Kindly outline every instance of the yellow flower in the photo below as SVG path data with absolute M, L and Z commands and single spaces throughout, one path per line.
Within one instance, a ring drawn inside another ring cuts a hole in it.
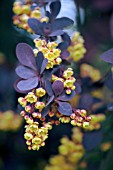
M 31 12 L 31 17 L 38 19 L 41 17 L 41 13 L 40 8 L 36 9 Z
M 25 107 L 27 103 L 25 98 L 21 97 L 19 97 L 18 100 L 19 104 L 23 107 Z
M 46 69 L 48 69 L 53 68 L 54 64 L 53 66 L 53 62 L 49 61 L 48 62 L 48 63 L 46 67 Z
M 25 132 L 24 137 L 26 140 L 31 140 L 33 137 L 34 136 L 30 133 L 26 133 Z
M 64 87 L 69 88 L 73 87 L 73 81 L 71 80 L 65 80 L 64 83 Z
M 67 79 L 71 77 L 73 75 L 73 71 L 72 68 L 68 68 L 65 72 L 64 70 L 63 77 Z
M 35 122 L 29 126 L 29 130 L 30 132 L 34 132 L 38 130 L 38 124 L 35 124 Z
M 46 106 L 45 105 L 43 102 L 39 102 L 39 101 L 35 103 L 35 107 L 37 110 L 38 108 L 41 113 L 42 109 Z
M 43 97 L 46 93 L 46 92 L 43 88 L 40 88 L 36 89 L 36 95 L 39 97 Z
M 41 144 L 41 140 L 42 141 L 40 138 L 36 136 L 36 138 L 35 136 L 32 140 L 32 144 L 33 143 L 37 145 Z
M 35 103 L 37 100 L 37 98 L 33 92 L 29 92 L 27 96 L 25 96 L 26 101 L 30 103 Z

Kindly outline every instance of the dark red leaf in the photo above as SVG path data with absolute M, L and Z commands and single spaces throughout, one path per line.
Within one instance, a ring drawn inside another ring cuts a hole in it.
M 113 48 L 105 52 L 100 56 L 102 60 L 104 60 L 106 62 L 113 64 Z
M 88 151 L 92 150 L 92 149 L 100 144 L 102 140 L 102 133 L 99 129 L 99 131 L 90 132 L 86 132 L 83 137 L 83 145 L 87 152 Z
M 72 108 L 70 104 L 66 102 L 58 102 L 58 110 L 61 114 L 66 115 L 68 116 L 72 114 Z
M 41 72 L 40 73 L 42 74 L 46 67 L 48 63 L 48 59 L 46 58 L 45 58 L 42 63 L 41 68 Z
M 44 35 L 43 32 L 42 28 L 42 24 L 39 20 L 34 18 L 30 18 L 29 20 L 28 18 L 28 24 L 31 29 L 37 34 L 40 35 Z
M 64 89 L 64 87 L 63 82 L 62 82 L 58 80 L 56 81 L 52 84 L 52 88 L 56 96 L 60 95 L 63 91 Z
M 16 74 L 20 77 L 24 79 L 28 79 L 32 77 L 36 76 L 36 72 L 29 68 L 21 65 L 17 67 L 15 71 L 16 71 Z
M 50 5 L 50 7 L 52 18 L 55 18 L 58 14 L 60 12 L 61 6 L 61 2 L 59 1 L 55 1 L 57 2 L 52 2 Z
M 53 96 L 52 86 L 50 81 L 48 80 L 46 80 L 45 83 L 45 88 L 49 96 Z
M 75 90 L 74 92 L 72 89 L 71 94 L 66 94 L 66 92 L 64 92 L 58 97 L 56 98 L 59 100 L 64 101 L 68 101 L 72 99 L 75 95 Z
M 29 44 L 23 43 L 19 43 L 16 47 L 16 54 L 19 61 L 22 65 L 27 66 L 35 70 L 36 70 L 36 63 L 34 54 L 32 49 L 31 46 L 27 45 Z
M 27 91 L 31 90 L 36 87 L 37 87 L 38 83 L 38 77 L 34 77 L 32 78 L 31 78 L 27 80 L 22 80 L 18 82 L 17 87 L 20 91 Z

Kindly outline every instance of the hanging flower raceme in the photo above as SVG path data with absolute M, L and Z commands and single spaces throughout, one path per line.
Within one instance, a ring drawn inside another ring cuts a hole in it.
M 81 36 L 79 32 L 75 32 L 72 38 L 70 46 L 68 48 L 69 53 L 70 51 L 70 55 L 68 59 L 72 59 L 73 61 L 77 62 L 84 57 L 84 55 L 86 52 L 86 50 L 84 46 L 84 40 L 82 36 Z
M 76 87 L 75 79 L 73 76 L 73 71 L 71 67 L 66 70 L 64 70 L 62 66 L 51 69 L 46 68 L 49 60 L 45 56 L 41 50 L 42 44 L 41 45 L 41 49 L 38 45 L 39 51 L 35 57 L 34 52 L 30 46 L 25 43 L 18 43 L 16 50 L 17 57 L 21 65 L 17 66 L 16 71 L 17 75 L 21 78 L 15 83 L 16 90 L 23 93 L 26 93 L 25 97 L 19 97 L 18 101 L 21 107 L 21 111 L 20 113 L 24 118 L 27 124 L 25 127 L 26 129 L 25 136 L 24 136 L 27 141 L 28 149 L 38 150 L 42 146 L 44 146 L 44 142 L 48 136 L 48 130 L 51 129 L 53 124 L 57 125 L 61 123 L 67 123 L 71 122 L 74 126 L 77 121 L 76 125 L 83 127 L 88 126 L 90 119 L 86 115 L 86 110 L 84 115 L 82 115 L 83 111 L 79 111 L 83 118 L 79 118 L 78 112 L 73 109 L 69 103 L 69 102 L 79 90 Z M 52 42 L 47 44 L 46 45 L 49 51 L 52 47 L 55 51 L 56 44 Z M 43 138 L 39 132 L 43 129 L 44 131 Z M 45 42 L 44 40 L 40 42 Z M 30 130 L 33 128 L 35 130 Z

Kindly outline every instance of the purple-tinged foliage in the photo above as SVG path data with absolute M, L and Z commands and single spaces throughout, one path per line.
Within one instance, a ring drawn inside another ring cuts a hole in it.
M 25 66 L 32 68 L 34 70 L 36 70 L 36 63 L 34 54 L 32 49 L 31 46 L 27 45 L 29 44 L 23 43 L 19 43 L 16 48 L 16 55 L 20 63 Z
M 16 86 L 17 86 L 16 90 L 20 92 L 29 91 L 38 86 L 38 82 L 40 81 L 40 76 L 43 72 L 44 71 L 46 66 L 48 62 L 48 60 L 46 59 L 44 59 L 43 54 L 41 52 L 37 54 L 37 57 L 35 57 L 33 51 L 31 47 L 25 43 L 19 43 L 16 48 L 16 54 L 19 61 L 22 65 L 21 65 L 16 68 L 16 72 L 20 79 L 15 85 Z M 38 63 L 39 61 L 39 65 Z
M 72 114 L 72 108 L 70 104 L 66 102 L 57 102 L 58 104 L 58 110 L 61 114 L 66 115 L 68 116 Z
M 113 64 L 113 48 L 105 52 L 100 56 L 103 61 Z
M 55 1 L 57 2 L 52 2 L 50 6 L 51 13 L 47 11 L 46 14 L 47 17 L 49 17 L 49 21 L 48 23 L 44 22 L 42 23 L 38 20 L 34 18 L 32 18 L 28 19 L 28 24 L 31 29 L 36 33 L 34 34 L 42 35 L 40 36 L 52 37 L 64 34 L 65 33 L 61 30 L 64 29 L 66 27 L 67 27 L 73 24 L 73 21 L 70 19 L 66 17 L 59 18 L 55 19 L 57 16 L 60 10 L 61 6 L 61 5 L 60 1 Z
M 66 94 L 66 91 L 64 91 L 61 95 L 57 97 L 57 100 L 62 101 L 68 101 L 72 99 L 75 95 L 75 91 L 73 90 L 72 89 L 71 94 Z
M 62 82 L 58 80 L 56 81 L 52 84 L 52 88 L 56 96 L 60 95 L 63 91 L 64 90 L 64 86 Z

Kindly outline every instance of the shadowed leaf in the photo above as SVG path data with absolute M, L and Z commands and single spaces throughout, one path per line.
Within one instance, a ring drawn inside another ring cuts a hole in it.
M 69 116 L 69 114 L 70 116 L 72 112 L 72 108 L 70 104 L 66 102 L 58 102 L 58 110 L 61 114 Z
M 55 31 L 54 31 L 50 34 L 49 35 L 50 37 L 55 36 L 62 35 L 64 32 L 61 30 L 57 30 Z
M 45 84 L 45 88 L 49 96 L 53 96 L 52 86 L 50 81 L 48 80 L 46 80 Z
M 59 18 L 54 21 L 53 20 L 52 26 L 53 30 L 62 30 L 62 29 L 71 25 L 73 25 L 74 22 L 70 19 L 66 17 L 61 17 L 63 18 Z
M 28 44 L 24 43 L 19 43 L 16 47 L 16 54 L 19 61 L 22 65 L 27 66 L 35 70 L 36 70 L 36 63 L 33 51 L 32 49 Z
M 16 71 L 16 74 L 20 77 L 24 79 L 28 79 L 32 77 L 36 76 L 36 72 L 35 72 L 29 68 L 21 65 L 17 67 L 15 71 Z
M 68 43 L 69 46 L 71 44 L 71 40 L 68 34 L 66 33 L 65 33 L 61 36 L 63 40 L 64 41 Z
M 69 57 L 70 53 L 71 52 L 69 52 L 66 50 L 61 53 L 61 58 L 63 59 L 67 59 L 65 58 Z
M 48 106 L 43 109 L 41 115 L 42 113 L 42 118 L 43 118 L 47 115 L 49 111 L 49 107 Z
M 36 87 L 37 87 L 38 83 L 38 77 L 35 77 L 31 78 L 27 80 L 22 80 L 18 82 L 17 87 L 19 90 L 23 91 L 27 91 L 31 90 Z
M 57 16 L 60 11 L 61 7 L 61 2 L 59 1 L 57 1 L 52 3 L 51 2 L 50 7 L 52 18 L 55 18 Z
M 54 97 L 54 94 L 53 97 L 52 95 L 46 105 L 47 106 L 53 101 Z
M 113 64 L 113 48 L 105 52 L 100 56 L 102 60 L 104 60 L 106 62 Z
M 46 67 L 48 63 L 48 59 L 45 58 L 42 63 L 41 70 L 40 74 L 41 73 L 42 74 Z
M 72 99 L 75 95 L 75 91 L 72 91 L 71 94 L 66 94 L 66 92 L 64 92 L 58 97 L 56 98 L 59 100 L 64 101 L 68 101 Z
M 55 95 L 59 95 L 63 92 L 64 88 L 64 86 L 62 82 L 58 80 L 56 81 L 52 84 L 52 88 L 55 94 Z
M 44 57 L 42 52 L 38 52 L 37 56 L 36 57 L 36 61 L 38 72 L 40 73 L 43 60 L 44 60 Z
M 62 51 L 67 49 L 69 45 L 67 42 L 62 42 L 58 44 L 57 48 L 58 48 Z
M 90 132 L 86 132 L 83 137 L 83 145 L 87 152 L 88 151 L 92 150 L 92 149 L 100 144 L 102 140 L 102 133 L 99 129 L 99 131 Z
M 43 35 L 42 26 L 42 22 L 41 24 L 39 20 L 34 18 L 30 18 L 29 20 L 28 18 L 28 24 L 31 29 L 36 33 L 34 34 Z

